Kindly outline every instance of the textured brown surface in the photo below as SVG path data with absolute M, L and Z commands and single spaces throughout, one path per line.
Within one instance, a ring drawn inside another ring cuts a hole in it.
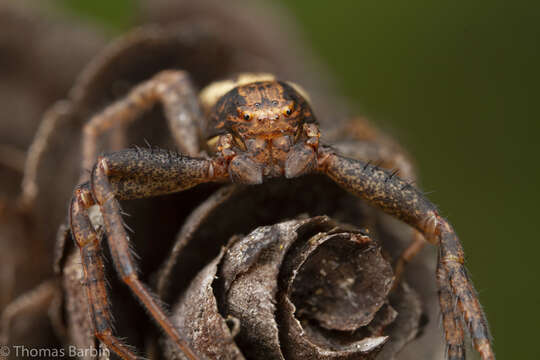
M 417 333 L 421 311 L 418 299 L 404 283 L 394 295 L 390 304 L 386 298 L 392 284 L 393 276 L 390 265 L 381 255 L 379 247 L 367 236 L 357 232 L 348 227 L 344 228 L 325 216 L 299 220 L 292 220 L 256 229 L 244 237 L 234 237 L 213 261 L 199 273 L 173 310 L 174 322 L 188 338 L 194 349 L 211 358 L 235 359 L 241 357 L 238 347 L 248 359 L 370 359 L 375 357 L 383 343 L 388 342 L 385 356 L 378 359 L 390 359 Z M 169 341 L 167 347 L 168 358 L 180 358 Z M 236 335 L 232 344 L 232 334 L 226 326 L 225 319 L 234 319 L 232 330 Z M 384 329 L 393 326 L 393 337 L 379 336 Z M 214 329 L 218 345 L 214 341 L 210 329 Z M 401 308 L 399 313 L 392 309 L 395 303 Z M 352 317 L 353 324 L 344 320 L 347 316 Z M 360 311 L 361 319 L 354 321 Z M 342 296 L 342 291 L 348 291 L 347 296 Z M 339 300 L 330 303 L 331 298 Z M 366 306 L 366 302 L 375 306 Z M 228 345 L 218 346 L 222 342 Z
M 195 351 L 211 359 L 245 359 L 240 350 L 236 345 L 225 318 L 220 315 L 213 285 L 218 272 L 218 266 L 223 257 L 224 248 L 218 256 L 203 269 L 192 281 L 189 287 L 173 309 L 173 315 L 172 320 L 175 326 L 185 335 Z M 164 356 L 168 359 L 182 359 L 175 346 L 171 345 L 170 340 L 161 340 L 164 345 Z

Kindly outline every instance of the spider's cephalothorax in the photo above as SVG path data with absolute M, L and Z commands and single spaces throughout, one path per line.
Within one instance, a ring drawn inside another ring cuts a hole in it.
M 271 79 L 266 75 L 260 75 L 251 79 L 256 81 L 238 85 L 222 95 L 212 107 L 210 111 L 209 127 L 210 145 L 217 143 L 217 151 L 226 158 L 230 159 L 229 174 L 232 180 L 239 183 L 258 184 L 267 178 L 284 176 L 290 178 L 312 171 L 317 165 L 316 155 L 319 133 L 311 108 L 297 85 Z

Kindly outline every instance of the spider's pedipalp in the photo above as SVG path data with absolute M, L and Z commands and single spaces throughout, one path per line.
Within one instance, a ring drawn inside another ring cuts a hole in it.
M 338 184 L 350 192 L 358 196 L 374 206 L 414 227 L 423 234 L 426 239 L 439 244 L 439 270 L 438 274 L 441 299 L 446 338 L 450 352 L 461 355 L 464 335 L 461 325 L 462 314 L 476 349 L 484 360 L 493 360 L 495 357 L 490 344 L 488 324 L 471 281 L 467 276 L 464 264 L 464 256 L 461 244 L 450 224 L 438 214 L 436 207 L 418 190 L 412 187 L 404 188 L 405 181 L 397 177 L 389 178 L 389 172 L 378 168 L 368 167 L 364 162 L 343 157 L 336 154 L 328 148 L 321 146 L 319 150 L 319 171 L 327 175 Z M 457 300 L 459 312 L 458 317 L 449 302 L 453 304 L 453 299 Z M 457 359 L 464 359 L 464 353 L 462 357 L 453 357 Z

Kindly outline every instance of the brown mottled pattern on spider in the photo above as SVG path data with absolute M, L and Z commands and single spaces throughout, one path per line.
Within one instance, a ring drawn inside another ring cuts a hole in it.
M 324 174 L 348 191 L 374 206 L 416 228 L 429 241 L 440 246 L 437 276 L 440 292 L 440 302 L 449 355 L 454 360 L 465 358 L 462 316 L 482 360 L 494 360 L 487 323 L 476 294 L 463 265 L 463 249 L 452 227 L 439 215 L 435 206 L 418 190 L 397 175 L 362 161 L 343 157 L 330 147 L 319 144 L 320 133 L 310 105 L 297 86 L 267 76 L 243 75 L 235 81 L 218 84 L 202 92 L 203 111 L 194 107 L 196 100 L 186 73 L 169 71 L 158 74 L 152 79 L 140 85 L 123 100 L 111 105 L 93 118 L 96 123 L 128 122 L 156 101 L 161 101 L 171 125 L 181 118 L 188 129 L 198 126 L 199 114 L 205 112 L 210 129 L 201 129 L 212 151 L 210 158 L 200 158 L 157 150 L 124 150 L 99 158 L 93 169 L 90 181 L 76 189 L 71 208 L 71 227 L 75 240 L 81 251 L 83 267 L 89 284 L 88 292 L 97 336 L 123 358 L 133 359 L 137 356 L 113 336 L 103 278 L 103 269 L 100 262 L 101 252 L 95 240 L 96 234 L 88 218 L 88 207 L 99 204 L 109 245 L 117 272 L 159 325 L 188 358 L 198 358 L 172 324 L 150 290 L 139 281 L 135 262 L 130 252 L 128 237 L 122 223 L 118 199 L 139 198 L 182 191 L 204 182 L 229 182 L 255 185 L 274 177 L 292 178 L 313 173 Z M 173 131 L 182 131 L 180 126 L 170 126 Z

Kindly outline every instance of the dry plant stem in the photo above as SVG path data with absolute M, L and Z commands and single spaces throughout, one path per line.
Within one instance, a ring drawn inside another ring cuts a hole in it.
M 234 194 L 238 191 L 239 187 L 236 185 L 230 185 L 221 188 L 197 207 L 189 216 L 186 220 L 176 239 L 170 254 L 165 262 L 161 267 L 157 284 L 157 294 L 161 299 L 165 299 L 167 295 L 167 287 L 171 279 L 171 275 L 178 258 L 185 247 L 190 241 L 197 230 L 209 215 L 218 207 L 230 198 Z
M 90 170 L 96 161 L 99 136 L 112 127 L 125 127 L 132 122 L 144 112 L 149 110 L 158 102 L 162 102 L 170 129 L 177 143 L 179 150 L 186 154 L 194 156 L 199 153 L 198 142 L 198 124 L 200 116 L 196 94 L 187 74 L 181 71 L 162 71 L 149 80 L 137 86 L 123 99 L 107 107 L 100 113 L 94 116 L 85 126 L 83 130 L 83 169 Z

